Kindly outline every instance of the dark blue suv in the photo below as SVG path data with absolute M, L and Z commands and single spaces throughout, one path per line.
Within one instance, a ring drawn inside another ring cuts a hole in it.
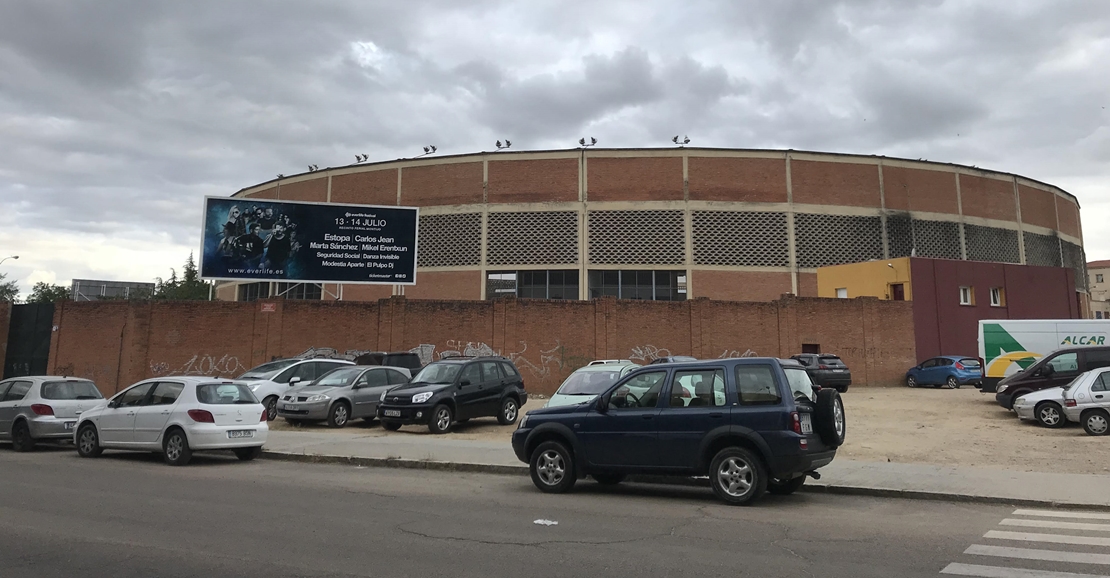
M 742 358 L 650 365 L 633 371 L 596 398 L 582 404 L 532 410 L 521 421 L 511 440 L 518 459 L 529 464 L 533 482 L 542 492 L 568 492 L 580 477 L 590 476 L 602 484 L 618 484 L 628 474 L 653 474 L 709 477 L 714 492 L 727 503 L 744 505 L 752 503 L 768 490 L 776 494 L 791 494 L 803 485 L 806 477 L 832 461 L 845 436 L 845 416 L 842 400 L 834 388 L 815 389 L 804 367 L 796 361 L 771 358 Z

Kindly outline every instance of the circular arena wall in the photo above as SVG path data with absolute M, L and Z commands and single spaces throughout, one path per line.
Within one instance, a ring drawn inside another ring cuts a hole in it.
M 782 293 L 817 296 L 816 268 L 828 265 L 907 256 L 1073 267 L 1078 290 L 1087 290 L 1079 206 L 1075 197 L 1060 188 L 1021 176 L 958 165 L 884 157 L 793 151 L 675 148 L 671 149 L 603 149 L 484 153 L 412 159 L 328 168 L 267 182 L 238 191 L 234 197 L 421 207 L 417 285 L 403 288 L 409 298 L 482 300 L 506 291 L 505 279 L 516 278 L 521 296 L 587 299 L 602 294 L 662 299 L 697 298 L 758 301 L 776 300 Z M 323 288 L 324 299 L 367 300 L 387 297 L 400 290 L 391 286 L 349 285 Z M 221 299 L 236 299 L 233 283 L 219 287 Z M 523 285 L 547 282 L 547 292 L 526 292 Z

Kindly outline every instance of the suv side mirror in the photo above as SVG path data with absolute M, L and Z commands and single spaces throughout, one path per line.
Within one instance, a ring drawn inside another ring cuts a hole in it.
M 468 379 L 464 379 L 459 382 L 459 387 L 467 386 L 471 385 L 471 381 Z
M 608 398 L 605 396 L 598 396 L 595 408 L 600 413 L 607 413 L 609 407 Z
M 114 409 L 118 408 L 120 405 L 120 399 L 118 398 L 109 402 L 108 405 L 109 408 Z
M 1046 377 L 1048 377 L 1055 373 L 1055 368 L 1051 364 L 1047 364 L 1040 370 L 1040 374 Z

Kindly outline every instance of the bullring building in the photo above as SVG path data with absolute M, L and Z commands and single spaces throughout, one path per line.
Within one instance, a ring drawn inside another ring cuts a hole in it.
M 1018 175 L 959 165 L 873 156 L 774 150 L 674 148 L 670 149 L 591 149 L 482 153 L 411 159 L 329 168 L 254 185 L 235 193 L 236 198 L 412 206 L 420 207 L 418 273 L 415 286 L 222 283 L 216 292 L 222 300 L 246 300 L 281 294 L 287 298 L 374 300 L 403 292 L 409 298 L 477 300 L 513 295 L 521 298 L 584 299 L 607 295 L 630 299 L 680 300 L 704 297 L 723 300 L 768 301 L 787 293 L 817 297 L 817 269 L 822 266 L 910 256 L 1072 268 L 1081 302 L 1088 288 L 1077 198 L 1058 187 Z

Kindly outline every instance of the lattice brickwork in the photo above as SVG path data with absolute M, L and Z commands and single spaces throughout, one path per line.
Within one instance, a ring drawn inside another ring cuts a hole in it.
M 795 234 L 797 263 L 800 268 L 813 268 L 828 265 L 858 262 L 882 258 L 881 221 L 879 217 L 827 215 L 800 213 L 795 215 Z
M 487 252 L 488 265 L 557 264 L 576 264 L 578 260 L 578 212 L 532 212 L 490 213 L 487 232 L 488 245 Z
M 735 266 L 789 267 L 789 251 L 786 222 L 786 215 L 782 213 L 763 212 L 695 211 L 692 216 L 693 250 L 695 265 Z
M 912 221 L 913 239 L 916 257 L 955 259 L 961 259 L 959 232 L 959 222 L 932 221 L 916 219 Z
M 1019 238 L 1016 230 L 965 224 L 964 226 L 965 240 L 968 260 L 1013 263 L 1020 263 Z
M 471 266 L 479 264 L 481 243 L 481 213 L 463 213 L 461 214 L 420 215 L 419 230 L 418 266 L 424 267 Z
M 1063 256 L 1063 266 L 1072 268 L 1075 273 L 1075 281 L 1077 289 L 1088 290 L 1088 277 L 1086 269 L 1086 265 L 1085 252 L 1081 246 L 1065 241 L 1061 240 L 1061 244 Z
M 683 211 L 663 211 L 592 211 L 588 213 L 589 261 L 593 264 L 685 264 L 685 237 Z
M 1045 266 L 1052 266 L 1057 267 L 1061 266 L 1059 240 L 1056 236 L 1038 234 L 1026 232 L 1023 235 L 1024 239 L 1026 263 L 1028 265 Z
M 886 225 L 888 241 L 889 257 L 894 258 L 905 257 L 910 256 L 913 248 L 913 237 L 911 219 L 908 215 L 889 215 L 886 220 Z

